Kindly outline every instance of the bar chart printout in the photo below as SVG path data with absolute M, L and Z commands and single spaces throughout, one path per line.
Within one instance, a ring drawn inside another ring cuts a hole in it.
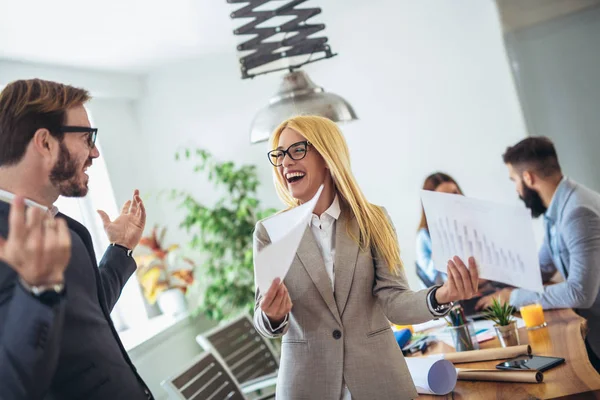
M 539 292 L 544 291 L 540 272 L 537 246 L 534 235 L 530 212 L 523 207 L 506 205 L 461 196 L 430 191 L 421 191 L 421 197 L 427 220 L 429 231 L 432 241 L 432 255 L 435 268 L 445 273 L 448 260 L 457 255 L 465 262 L 472 255 L 476 260 L 481 278 L 492 280 Z

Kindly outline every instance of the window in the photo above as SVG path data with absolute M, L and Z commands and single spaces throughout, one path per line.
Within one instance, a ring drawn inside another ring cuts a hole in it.
M 87 196 L 82 198 L 72 198 L 60 197 L 55 204 L 61 212 L 83 224 L 90 232 L 98 262 L 100 261 L 106 249 L 110 243 L 105 233 L 101 219 L 97 213 L 98 209 L 104 210 L 112 219 L 116 218 L 120 211 L 117 205 L 104 160 L 102 156 L 94 161 L 93 165 L 87 172 L 89 176 L 89 191 Z M 134 274 L 125 286 L 121 296 L 111 315 L 118 331 L 122 331 L 148 320 L 143 298 L 136 276 Z M 101 143 L 98 139 L 96 145 L 102 155 Z
M 97 212 L 98 209 L 104 210 L 112 220 L 118 216 L 122 205 L 118 205 L 113 191 L 106 164 L 102 155 L 101 138 L 95 141 L 100 153 L 100 157 L 94 160 L 93 165 L 87 172 L 89 176 L 89 191 L 87 196 L 82 198 L 66 198 L 61 196 L 55 204 L 61 212 L 82 223 L 90 232 L 92 238 L 97 260 L 100 261 L 109 244 L 102 222 Z M 159 315 L 155 317 L 156 311 L 146 304 L 135 273 L 127 282 L 116 305 L 111 314 L 112 319 L 126 349 L 129 350 L 186 317 L 184 316 L 174 317 L 166 315 Z M 88 114 L 92 120 L 89 108 Z
M 93 165 L 87 172 L 89 179 L 89 190 L 87 196 L 82 198 L 72 198 L 60 197 L 55 204 L 61 212 L 83 224 L 90 231 L 97 260 L 99 263 L 109 244 L 102 222 L 96 210 L 104 210 L 112 220 L 119 215 L 120 209 L 117 205 L 105 162 L 102 156 L 101 140 L 97 140 L 96 145 L 100 153 L 100 157 L 94 160 Z M 120 332 L 138 324 L 146 322 L 148 319 L 141 290 L 135 273 L 128 281 L 123 290 L 120 297 L 111 314 L 115 327 Z M 92 126 L 95 126 L 90 109 L 85 107 Z

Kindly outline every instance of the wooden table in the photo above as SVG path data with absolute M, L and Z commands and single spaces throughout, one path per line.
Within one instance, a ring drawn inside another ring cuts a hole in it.
M 562 310 L 544 311 L 548 327 L 528 332 L 524 327 L 519 330 L 520 344 L 530 344 L 534 355 L 555 356 L 565 358 L 565 363 L 544 372 L 544 382 L 539 384 L 525 384 L 519 383 L 458 381 L 454 391 L 446 396 L 439 396 L 421 395 L 418 399 L 508 399 L 512 400 L 527 399 L 543 399 L 564 397 L 571 398 L 600 398 L 600 376 L 591 365 L 587 356 L 584 340 L 586 328 L 586 320 L 582 318 L 569 309 Z M 495 368 L 500 360 L 474 363 L 456 364 L 460 368 Z M 430 345 L 427 354 L 454 352 L 453 348 L 441 342 Z M 482 349 L 500 346 L 499 341 L 495 339 L 479 344 Z

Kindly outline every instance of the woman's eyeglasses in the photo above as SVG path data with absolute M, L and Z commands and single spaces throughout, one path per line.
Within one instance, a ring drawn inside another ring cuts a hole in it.
M 280 149 L 276 149 L 268 152 L 268 156 L 270 163 L 276 167 L 282 166 L 286 153 L 292 160 L 301 160 L 306 156 L 308 147 L 311 143 L 307 141 L 303 141 L 292 144 L 287 150 Z

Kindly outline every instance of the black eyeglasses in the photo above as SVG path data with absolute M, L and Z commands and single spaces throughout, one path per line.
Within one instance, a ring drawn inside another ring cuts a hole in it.
M 63 126 L 60 128 L 60 132 L 65 133 L 88 133 L 87 140 L 89 148 L 94 148 L 98 130 L 97 128 L 93 128 L 80 126 Z
M 299 160 L 303 159 L 306 155 L 308 146 L 311 145 L 309 141 L 303 141 L 292 144 L 287 150 L 278 149 L 274 150 L 268 152 L 268 156 L 270 163 L 276 167 L 282 166 L 286 153 L 292 160 Z

